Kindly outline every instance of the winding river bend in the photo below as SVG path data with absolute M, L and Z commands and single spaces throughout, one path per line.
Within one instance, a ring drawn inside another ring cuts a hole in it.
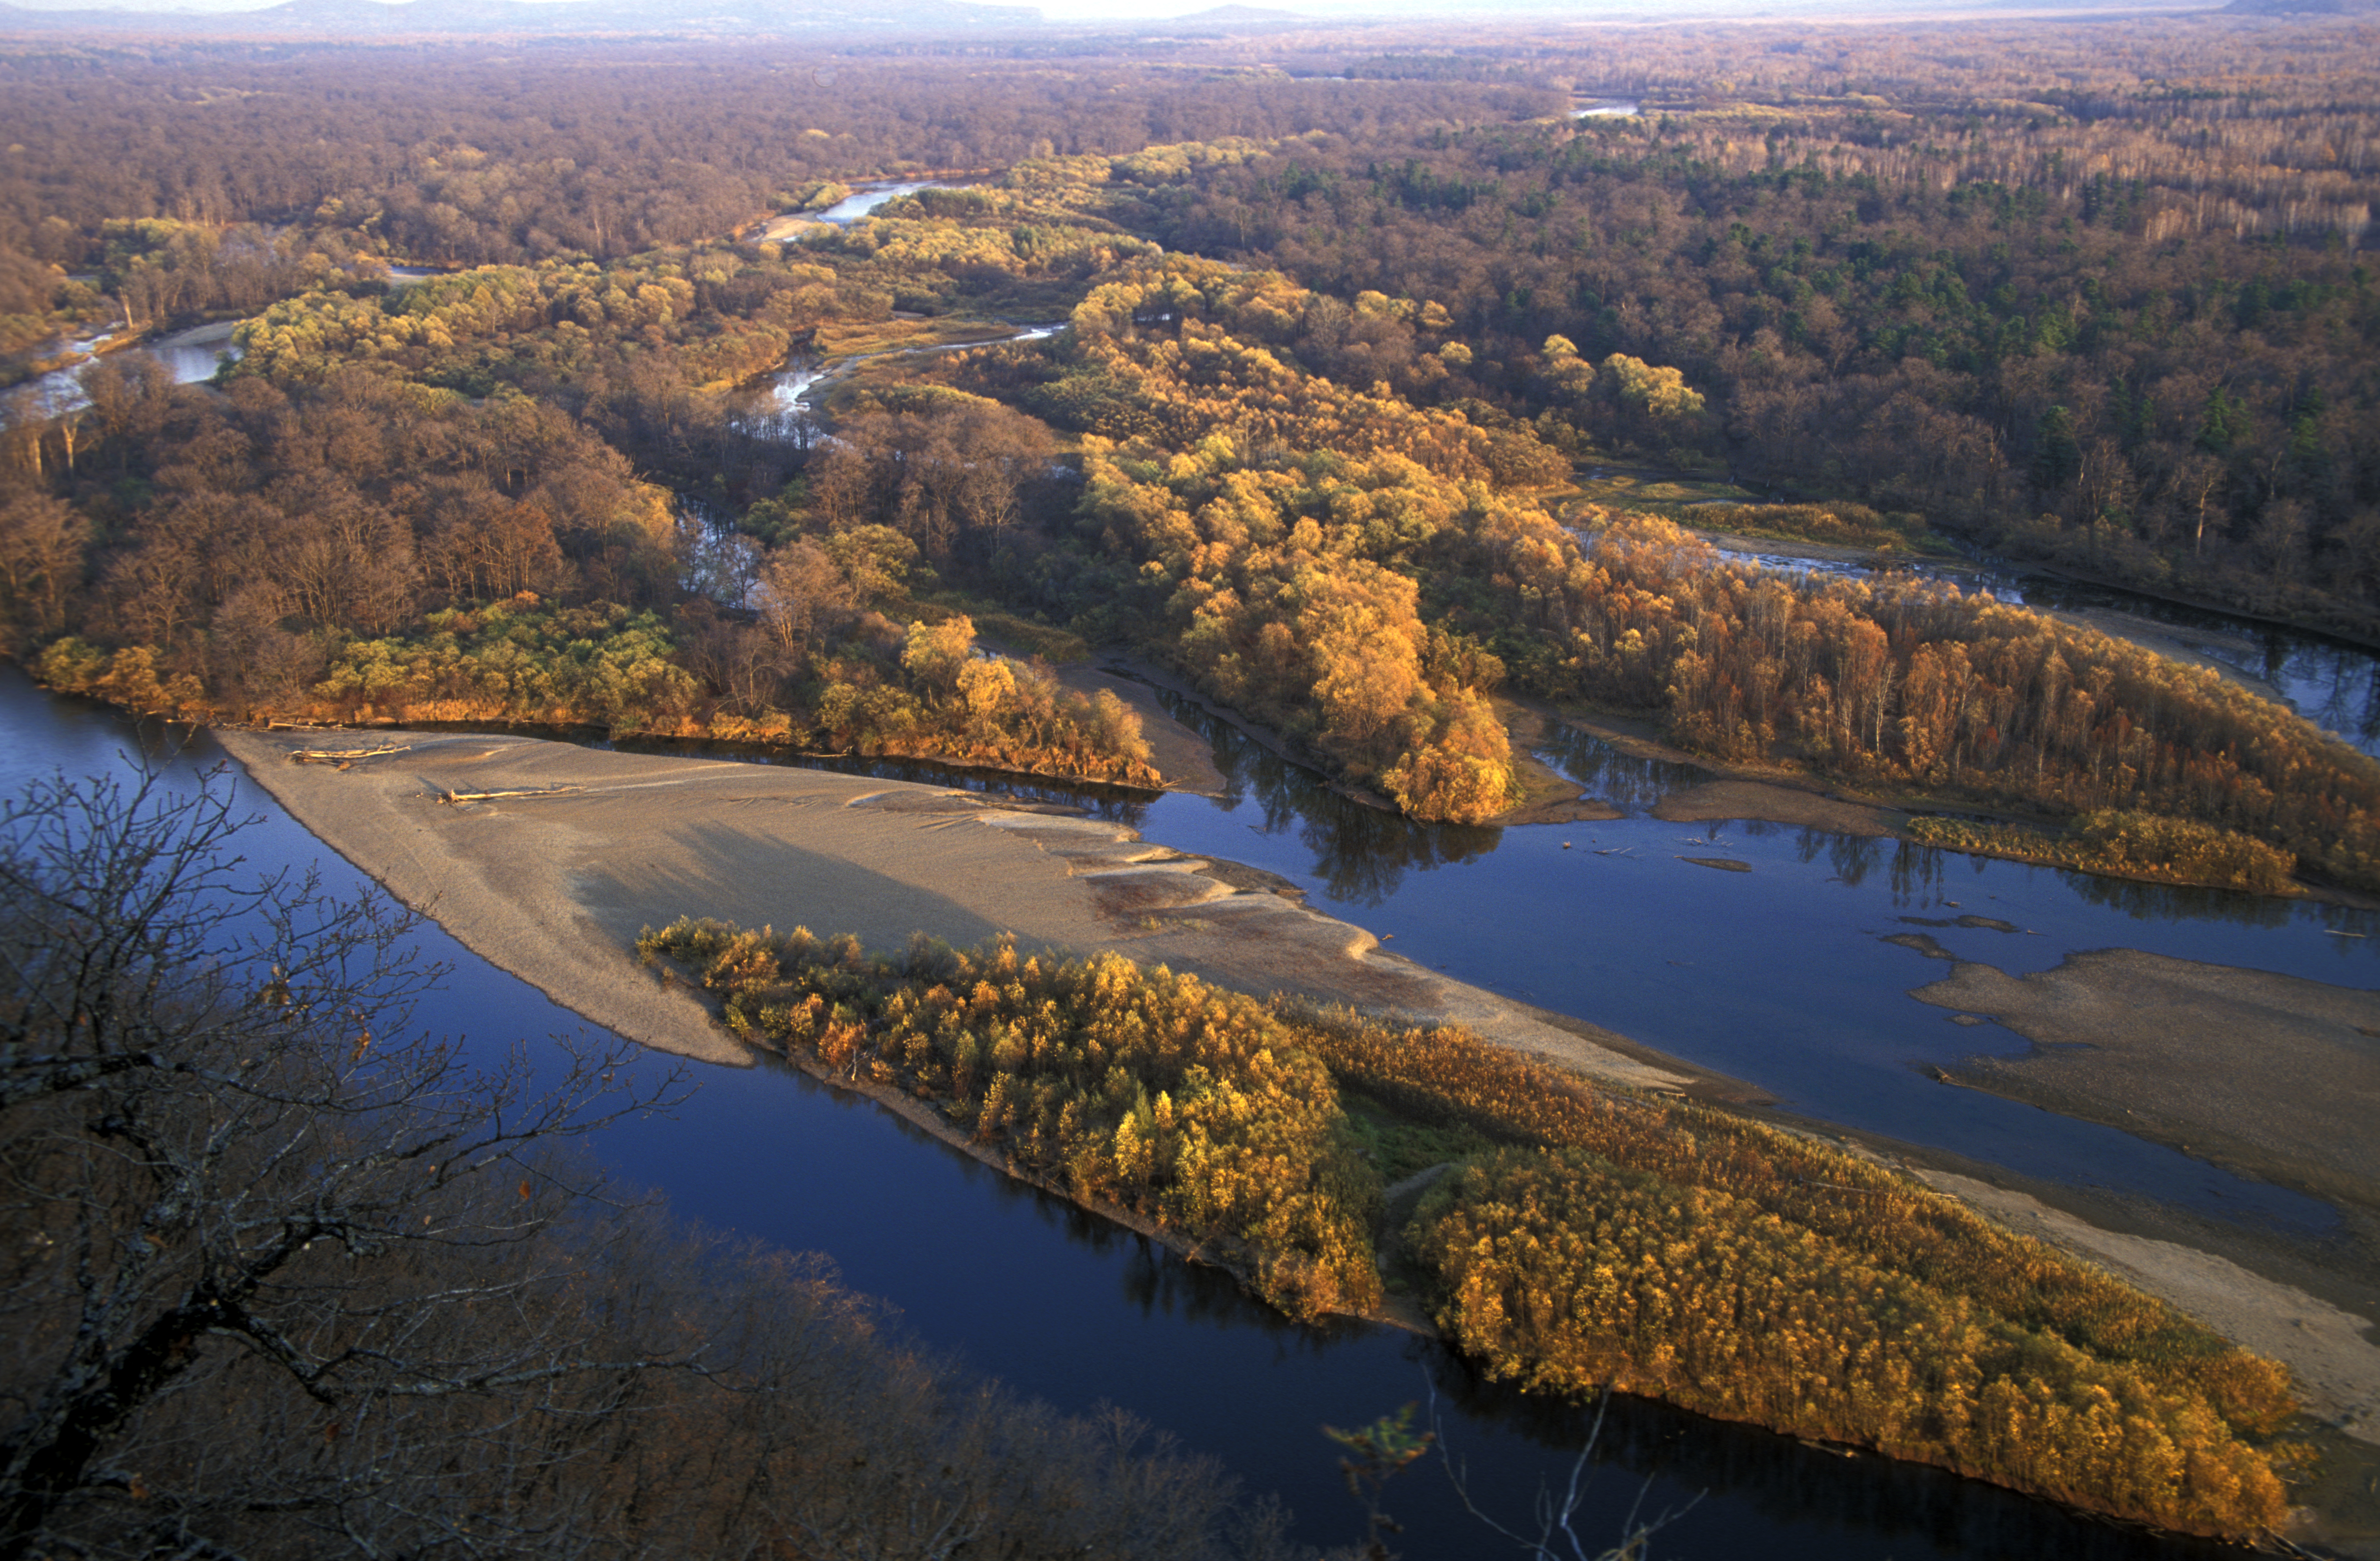
M 1942 971 L 1893 937 L 1922 932 L 1953 955 L 2018 975 L 2051 969 L 2076 951 L 2119 946 L 2367 989 L 2380 985 L 2380 917 L 2325 906 L 2155 887 L 1758 822 L 1679 825 L 1648 816 L 1653 797 L 1692 780 L 1577 736 L 1553 739 L 1542 757 L 1630 815 L 1615 821 L 1497 829 L 1424 825 L 1354 804 L 1187 705 L 1176 708 L 1208 737 L 1227 783 L 1220 798 L 1029 790 L 1131 823 L 1154 843 L 1269 869 L 1305 889 L 1316 907 L 1384 934 L 1404 957 L 1512 997 L 1579 1017 L 1756 1086 L 1802 1116 L 2068 1183 L 2179 1205 L 2203 1217 L 2321 1238 L 2338 1222 L 2328 1204 L 2118 1131 L 1936 1081 L 1928 1066 L 2031 1047 L 2010 1031 L 1961 1025 L 1907 994 Z M 1286 1501 L 1305 1541 L 1342 1544 L 1360 1528 L 1319 1427 L 1359 1423 L 1433 1393 L 1484 1508 L 1518 1519 L 1543 1482 L 1559 1483 L 1588 1429 L 1583 1414 L 1487 1385 L 1432 1342 L 1370 1325 L 1296 1326 L 1128 1232 L 1005 1179 L 868 1104 L 768 1064 L 702 1074 L 702 1087 L 674 1116 L 620 1124 L 601 1149 L 621 1177 L 662 1190 L 679 1215 L 834 1258 L 854 1288 L 892 1300 L 923 1341 L 1070 1411 L 1117 1404 L 1223 1462 L 1253 1492 Z M 2214 1556 L 2236 1552 L 2114 1530 L 1985 1485 L 1621 1400 L 1603 1426 L 1581 1533 L 1619 1536 L 1629 1514 L 1693 1506 L 1657 1544 L 1658 1555 L 1885 1558 Z M 2116 605 L 2204 636 L 2208 652 L 2283 687 L 2305 713 L 2370 751 L 2380 747 L 2380 684 L 2368 653 L 2124 597 Z M 15 792 L 37 774 L 123 774 L 165 734 L 38 689 L 0 668 L 0 779 Z M 425 923 L 416 941 L 454 973 L 419 1021 L 485 1046 L 585 1030 L 584 1021 Z M 1436 1470 L 1423 1465 L 1389 1490 L 1413 1557 L 1489 1554 Z M 252 786 L 242 786 L 260 822 L 238 844 L 259 867 L 312 868 L 360 894 L 371 887 Z M 224 756 L 202 733 L 161 758 L 167 787 L 186 790 Z M 2043 605 L 2075 603 L 2081 590 L 2030 579 L 1993 583 Z M 788 415 L 819 381 L 806 369 L 776 380 L 771 398 Z M 1002 783 L 926 767 L 879 769 L 976 787 Z M 194 342 L 177 379 L 212 372 L 212 346 Z M 1682 858 L 1719 854 L 1751 872 L 1718 874 Z
M 2010 969 L 2039 969 L 2070 948 L 2119 941 L 2371 985 L 2376 940 L 2334 938 L 2336 912 L 2229 896 L 2192 897 L 2009 864 L 1933 857 L 1797 830 L 1717 825 L 1727 853 L 1754 862 L 1752 874 L 1715 874 L 1677 860 L 1715 831 L 1645 819 L 1498 830 L 1430 830 L 1342 801 L 1305 774 L 1216 733 L 1228 795 L 1098 802 L 1134 818 L 1152 839 L 1273 867 L 1412 957 L 1746 1077 L 1817 1116 L 2058 1164 L 2058 1174 L 2138 1184 L 2250 1219 L 2322 1223 L 2327 1209 L 2104 1132 L 1927 1082 L 1904 1064 L 1981 1041 L 1902 994 L 1931 970 L 1877 935 L 1957 899 L 2044 934 L 1935 929 Z M 1485 1386 L 1430 1342 L 1368 1325 L 1296 1326 L 1245 1299 L 1231 1284 L 1057 1201 L 1023 1189 L 877 1109 L 785 1069 L 712 1070 L 676 1116 L 620 1125 L 601 1146 L 619 1176 L 663 1190 L 680 1215 L 834 1257 L 854 1287 L 892 1300 L 923 1340 L 1068 1410 L 1113 1403 L 1142 1416 L 1293 1507 L 1302 1538 L 1343 1543 L 1358 1527 L 1318 1426 L 1359 1423 L 1434 1391 L 1484 1506 L 1521 1516 L 1541 1480 L 1560 1477 L 1586 1431 L 1582 1415 Z M 1582 1532 L 1617 1534 L 1640 1497 L 1647 1514 L 1705 1496 L 1660 1541 L 1660 1555 L 1854 1558 L 2213 1556 L 2217 1548 L 2115 1531 L 1984 1485 L 1623 1400 L 1603 1428 Z M 13 670 L 0 671 L 0 778 L 14 790 L 44 772 L 127 774 L 142 733 L 115 713 L 44 694 Z M 422 1023 L 489 1045 L 585 1029 L 582 1021 L 425 925 L 419 945 L 455 971 Z M 1390 1490 L 1410 1556 L 1483 1555 L 1480 1532 L 1426 1468 Z M 239 844 L 257 866 L 318 866 L 334 884 L 370 887 L 250 785 L 242 787 L 261 821 Z M 1551 755 L 1607 795 L 1659 782 L 1580 747 Z M 221 753 L 202 733 L 163 761 L 169 787 L 190 788 Z M 1637 842 L 1633 857 L 1562 852 L 1561 839 Z

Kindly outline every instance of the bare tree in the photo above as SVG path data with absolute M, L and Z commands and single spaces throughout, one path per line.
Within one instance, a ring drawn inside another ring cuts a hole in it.
M 186 798 L 157 784 L 45 783 L 0 811 L 0 1557 L 378 1558 L 750 1556 L 941 1561 L 973 1555 L 1283 1561 L 1278 1526 L 1237 1509 L 1211 1465 L 1175 1454 L 1123 1417 L 1072 1421 L 965 1379 L 892 1335 L 883 1309 L 840 1287 L 823 1263 L 674 1231 L 650 1206 L 619 1207 L 560 1151 L 611 1117 L 674 1097 L 675 1074 L 632 1087 L 622 1050 L 577 1049 L 538 1074 L 518 1049 L 493 1069 L 473 1068 L 455 1045 L 406 1036 L 408 1008 L 439 972 L 407 956 L 410 918 L 285 876 L 250 882 L 233 851 L 237 824 L 220 780 Z
M 457 1044 L 406 1034 L 412 1002 L 439 973 L 409 953 L 410 919 L 371 899 L 336 900 L 310 878 L 248 877 L 227 846 L 237 824 L 220 778 L 186 799 L 157 784 L 44 782 L 0 808 L 0 962 L 9 981 L 0 1017 L 0 1205 L 10 1238 L 0 1288 L 8 1341 L 0 1402 L 0 1555 L 133 1553 L 167 1543 L 207 1555 L 210 1530 L 237 1531 L 268 1508 L 324 1514 L 393 1540 L 424 1522 L 403 1499 L 405 1461 L 246 1457 L 242 1479 L 224 1470 L 225 1445 L 191 1428 L 188 1409 L 210 1398 L 231 1423 L 301 1424 L 316 1447 L 380 1440 L 428 1402 L 468 1398 L 482 1423 L 536 1416 L 558 1391 L 695 1363 L 694 1350 L 618 1355 L 562 1300 L 577 1269 L 553 1222 L 589 1186 L 558 1169 L 557 1146 L 656 1094 L 613 1085 L 622 1048 L 577 1048 L 543 1080 L 522 1048 L 492 1070 L 470 1065 Z M 486 1519 L 495 1531 L 551 1523 L 551 1510 Z
M 1358 1555 L 1362 1561 L 1396 1561 L 1387 1538 L 1402 1531 L 1382 1504 L 1383 1490 L 1397 1473 L 1435 1451 L 1460 1505 L 1470 1517 L 1536 1561 L 1645 1561 L 1654 1536 L 1696 1505 L 1701 1496 L 1648 1520 L 1641 1516 L 1649 1480 L 1624 1520 L 1619 1543 L 1601 1548 L 1578 1531 L 1577 1519 L 1584 1499 L 1586 1476 L 1609 1404 L 1608 1393 L 1598 1399 L 1595 1419 L 1559 1493 L 1541 1485 L 1536 1501 L 1533 1529 L 1515 1529 L 1480 1506 L 1472 1495 L 1467 1465 L 1454 1457 L 1440 1420 L 1435 1384 L 1425 1379 L 1429 1392 L 1425 1431 L 1414 1429 L 1416 1402 L 1354 1431 L 1324 1427 L 1325 1435 L 1347 1451 L 1339 1463 L 1348 1489 L 1366 1508 L 1366 1539 Z
M 858 602 L 851 582 L 824 550 L 807 539 L 798 539 L 770 553 L 760 568 L 754 596 L 761 625 L 788 656 L 802 653 L 813 633 L 856 612 Z
M 34 492 L 0 503 L 0 634 L 20 648 L 55 631 L 64 625 L 66 601 L 80 583 L 89 527 L 81 516 L 62 501 Z

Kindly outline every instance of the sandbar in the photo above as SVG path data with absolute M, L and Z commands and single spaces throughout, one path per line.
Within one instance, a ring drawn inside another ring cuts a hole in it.
M 311 832 L 463 943 L 590 1020 L 645 1045 L 709 1063 L 747 1067 L 753 1059 L 696 994 L 638 965 L 631 949 L 638 932 L 686 914 L 858 936 L 872 947 L 896 948 L 917 931 L 967 945 L 1002 933 L 1072 955 L 1109 948 L 1256 994 L 1291 994 L 1403 1020 L 1461 1022 L 1481 1036 L 1607 1082 L 1641 1089 L 1725 1095 L 1727 1082 L 1579 1021 L 1544 1014 L 1397 958 L 1369 933 L 1307 909 L 1293 887 L 1257 869 L 1172 852 L 1112 822 L 1024 808 L 944 788 L 778 766 L 602 751 L 512 735 L 391 734 L 405 750 L 337 767 L 290 763 L 309 735 L 225 730 L 223 745 Z M 2189 1247 L 2107 1232 L 1979 1184 L 1951 1189 L 2018 1228 L 2032 1228 L 2114 1268 L 2232 1337 L 2290 1361 L 2318 1413 L 2370 1437 L 2380 1396 L 2380 1358 L 2358 1317 Z M 2028 987 L 1986 968 L 1961 966 L 1954 1006 L 2020 1011 L 2005 987 Z M 537 793 L 455 803 L 451 793 Z
M 2073 1116 L 2098 1120 L 2330 1200 L 2380 1209 L 2380 994 L 2276 973 L 2195 962 L 2136 950 L 2108 949 L 2071 954 L 2055 969 L 2018 978 L 1985 964 L 1958 961 L 1948 978 L 1915 990 L 1918 1000 L 1964 1015 L 1986 1016 L 2034 1043 L 2030 1055 L 1973 1057 L 1951 1071 L 1960 1081 Z
M 892 951 L 919 931 L 962 946 L 1010 933 L 1025 947 L 1082 956 L 1108 948 L 1257 995 L 1291 994 L 1409 1023 L 1460 1022 L 1483 1037 L 1612 1084 L 1673 1092 L 1706 1082 L 1702 1069 L 1650 1062 L 1640 1048 L 1601 1043 L 1592 1027 L 1550 1025 L 1522 1006 L 1430 971 L 1381 949 L 1372 933 L 1320 914 L 1258 876 L 1149 844 L 1123 823 L 1042 811 L 935 787 L 779 766 L 604 751 L 514 735 L 393 734 L 405 750 L 340 767 L 288 762 L 315 739 L 305 734 L 221 730 L 223 745 L 309 829 L 407 905 L 431 917 L 467 946 L 590 1020 L 645 1045 L 708 1062 L 748 1065 L 747 1049 L 717 1028 L 706 1004 L 638 966 L 631 950 L 638 932 L 687 915 L 858 936 L 868 947 Z M 456 794 L 531 793 L 455 804 L 440 799 Z

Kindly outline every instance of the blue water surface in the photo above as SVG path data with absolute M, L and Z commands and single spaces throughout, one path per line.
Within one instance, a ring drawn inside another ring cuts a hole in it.
M 1346 1544 L 1360 1535 L 1357 1509 L 1344 1493 L 1324 1424 L 1356 1425 L 1432 1394 L 1483 1508 L 1524 1522 L 1541 1482 L 1560 1482 L 1589 1426 L 1586 1414 L 1483 1384 L 1434 1344 L 1387 1328 L 1296 1326 L 1194 1266 L 1106 1222 L 1020 1187 L 858 1098 L 781 1067 L 693 1068 L 691 1095 L 668 1114 L 619 1122 L 595 1147 L 623 1183 L 659 1189 L 679 1216 L 797 1250 L 829 1253 L 857 1290 L 890 1299 L 923 1343 L 1072 1412 L 1112 1403 L 1218 1460 L 1251 1493 L 1284 1500 L 1313 1544 Z M 1351 866 L 1361 852 L 1285 807 L 1276 817 L 1252 788 L 1232 804 L 1172 797 L 1137 808 L 1153 835 L 1259 862 L 1315 886 L 1317 896 L 1397 934 L 1396 947 L 1744 1075 L 1837 1120 L 1900 1117 L 1860 1097 L 1909 1078 L 1892 1034 L 1923 1034 L 1924 1010 L 1900 989 L 1944 968 L 1874 940 L 1906 909 L 1936 908 L 1944 888 L 1894 890 L 1888 872 L 1856 884 L 1792 833 L 1721 832 L 1721 848 L 1689 845 L 1679 826 L 1634 823 L 1503 831 L 1500 838 L 1385 837 L 1370 867 Z M 2082 1520 L 2045 1504 L 1928 1470 L 1840 1455 L 1633 1400 L 1616 1399 L 1597 1445 L 1579 1530 L 1616 1540 L 1630 1515 L 1691 1507 L 1658 1541 L 1656 1556 L 1919 1561 L 1920 1557 L 2091 1558 L 2091 1561 L 2232 1554 Z M 40 776 L 130 774 L 144 745 L 164 767 L 161 785 L 187 797 L 223 756 L 202 734 L 163 754 L 157 731 L 0 674 L 0 782 L 13 795 Z M 418 1017 L 492 1061 L 526 1040 L 532 1058 L 550 1066 L 561 1044 L 601 1043 L 584 1021 L 423 923 L 415 945 L 452 968 Z M 1399 1478 L 1388 1505 L 1405 1524 L 1400 1551 L 1411 1557 L 1470 1557 L 1509 1553 L 1462 1510 L 1441 1474 L 1425 1465 Z M 377 891 L 243 779 L 239 798 L 260 816 L 237 843 L 251 867 L 317 872 L 347 893 Z M 2054 922 L 2058 876 L 2014 877 L 2029 923 Z M 1722 874 L 1655 855 L 1654 845 L 1754 860 L 1753 874 Z M 1560 841 L 1629 839 L 1644 860 L 1624 861 L 1561 852 Z M 1845 965 L 1764 998 L 1761 980 L 1776 979 L 1794 963 Z M 1632 970 L 1647 952 L 1694 944 L 1703 964 Z M 1798 957 L 1783 931 L 1755 932 L 1770 916 L 1811 923 Z M 2128 913 L 2082 906 L 2063 939 Z M 1713 974 L 1741 958 L 1778 976 Z M 1887 1017 L 1907 1004 L 1919 1016 L 1896 1031 Z M 2189 925 L 2168 912 L 2142 929 Z

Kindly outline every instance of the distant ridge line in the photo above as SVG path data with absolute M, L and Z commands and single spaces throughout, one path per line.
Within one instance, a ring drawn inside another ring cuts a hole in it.
M 403 5 L 375 0 L 289 0 L 261 10 L 211 12 L 136 10 L 124 8 L 47 10 L 0 4 L 0 32 L 128 32 L 220 37 L 392 38 L 433 35 L 581 34 L 621 33 L 729 36 L 795 34 L 859 30 L 969 30 L 1039 28 L 1044 19 L 1036 6 L 979 4 L 972 0 L 828 0 L 824 3 L 787 4 L 781 0 L 414 0 Z

